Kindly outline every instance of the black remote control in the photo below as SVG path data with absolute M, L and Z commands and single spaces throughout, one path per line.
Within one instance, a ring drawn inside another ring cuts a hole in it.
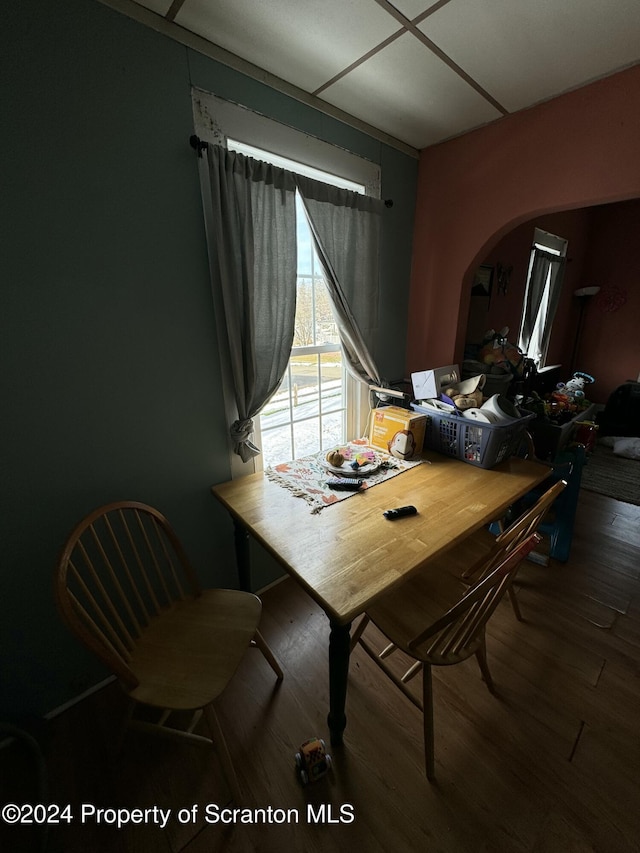
M 409 505 L 410 506 L 399 507 L 401 508 L 391 509 L 383 512 L 384 517 L 389 520 L 393 520 L 405 516 L 413 515 L 417 514 L 417 510 L 415 506 Z
M 359 490 L 364 484 L 364 480 L 358 480 L 336 477 L 332 477 L 327 480 L 327 485 L 332 489 L 354 491 Z

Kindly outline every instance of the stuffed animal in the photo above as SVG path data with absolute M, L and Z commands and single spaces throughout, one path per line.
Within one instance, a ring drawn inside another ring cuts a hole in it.
M 483 399 L 483 394 L 481 388 L 469 393 L 461 394 L 456 388 L 447 388 L 444 393 L 448 397 L 453 401 L 457 409 L 464 410 L 474 408 L 478 408 L 482 405 Z
M 508 341 L 507 336 L 510 328 L 505 326 L 497 332 L 492 328 L 485 333 L 477 359 L 489 367 L 489 372 L 510 372 L 515 376 L 521 376 L 524 369 L 524 355 L 518 347 Z
M 589 384 L 595 381 L 591 375 L 581 372 L 575 372 L 570 380 L 566 384 L 562 383 L 558 384 L 557 389 L 560 393 L 571 399 L 585 398 L 585 393 L 584 389 L 586 384 Z

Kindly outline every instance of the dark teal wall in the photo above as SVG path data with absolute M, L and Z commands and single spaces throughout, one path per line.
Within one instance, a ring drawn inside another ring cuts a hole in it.
M 157 505 L 172 521 L 205 582 L 236 585 L 230 521 L 210 495 L 209 485 L 229 478 L 214 319 L 210 296 L 196 159 L 187 141 L 193 130 L 190 90 L 192 84 L 239 102 L 375 160 L 382 165 L 384 196 L 395 199 L 384 223 L 381 302 L 385 315 L 385 335 L 376 352 L 387 377 L 403 373 L 411 241 L 417 162 L 348 127 L 153 32 L 102 5 L 81 0 L 24 0 L 5 11 L 1 39 L 3 126 L 0 143 L 3 183 L 0 204 L 2 212 L 1 348 L 2 548 L 0 611 L 0 712 L 5 715 L 46 712 L 98 680 L 104 674 L 64 630 L 55 613 L 51 591 L 54 560 L 68 532 L 83 515 L 104 502 L 124 497 Z M 274 567 L 264 562 L 258 581 L 274 577 Z

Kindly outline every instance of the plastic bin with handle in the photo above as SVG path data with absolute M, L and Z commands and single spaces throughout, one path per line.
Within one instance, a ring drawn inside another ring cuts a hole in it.
M 522 417 L 497 423 L 485 423 L 466 418 L 456 413 L 449 414 L 418 403 L 411 403 L 411 409 L 427 415 L 424 439 L 424 448 L 436 451 L 484 469 L 492 468 L 516 453 L 521 445 L 527 424 L 535 418 L 534 413 L 524 412 Z

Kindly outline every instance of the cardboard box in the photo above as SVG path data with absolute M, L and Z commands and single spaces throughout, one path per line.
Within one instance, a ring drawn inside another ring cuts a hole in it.
M 457 385 L 460 381 L 461 376 L 459 367 L 456 365 L 450 365 L 439 368 L 417 372 L 411 374 L 414 396 L 416 400 L 434 399 L 440 397 L 441 392 L 445 390 L 447 387 Z
M 395 406 L 386 406 L 373 409 L 370 416 L 369 433 L 369 442 L 371 446 L 402 459 L 414 459 L 419 458 L 422 452 L 426 425 L 426 416 Z

